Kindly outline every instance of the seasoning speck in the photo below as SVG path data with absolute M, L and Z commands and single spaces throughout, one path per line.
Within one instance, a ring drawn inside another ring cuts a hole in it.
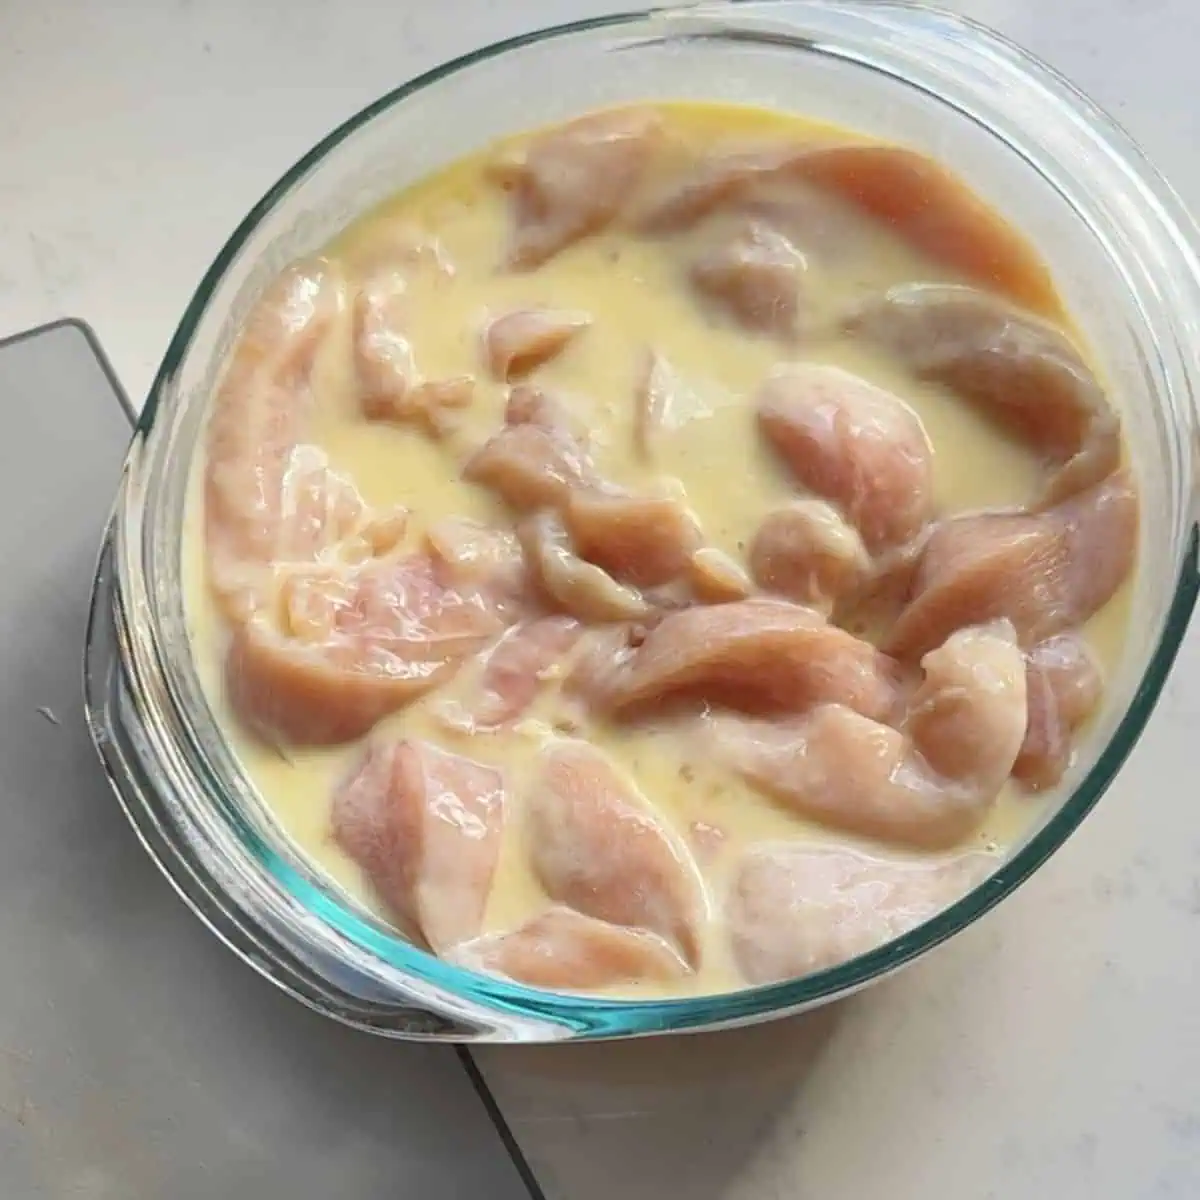
M 50 708 L 46 706 L 37 707 L 37 713 L 50 723 L 56 726 L 60 726 L 61 722 Z

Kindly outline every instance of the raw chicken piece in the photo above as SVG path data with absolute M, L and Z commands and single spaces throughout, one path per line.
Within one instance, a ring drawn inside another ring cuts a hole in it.
M 666 497 L 647 497 L 594 488 L 571 491 L 563 513 L 566 528 L 581 558 L 600 566 L 616 578 L 643 587 L 665 584 L 685 573 L 691 555 L 700 544 L 700 530 L 694 518 L 679 500 Z
M 837 701 L 876 719 L 891 715 L 896 697 L 890 666 L 874 647 L 827 623 L 816 611 L 784 601 L 763 598 L 694 608 L 668 614 L 646 632 L 641 645 L 603 658 L 593 654 L 581 660 L 575 686 L 601 710 L 619 715 L 680 696 L 745 710 L 801 711 L 817 703 Z
M 272 564 L 277 561 L 312 562 L 359 527 L 365 508 L 352 483 L 331 470 L 321 450 L 303 443 L 314 407 L 310 379 L 315 356 L 343 307 L 344 293 L 341 277 L 330 263 L 317 258 L 289 267 L 270 285 L 249 316 L 217 391 L 209 424 L 205 470 L 205 524 L 211 586 L 224 612 L 233 621 L 245 619 L 268 599 L 272 584 Z
M 989 803 L 1004 784 L 1023 743 L 1027 727 L 1027 692 L 1025 666 L 1012 625 L 1002 620 L 983 626 L 960 630 L 951 635 L 942 646 L 925 655 L 920 662 L 925 677 L 909 701 L 904 730 L 926 764 L 941 777 L 964 785 Z
M 354 360 L 361 407 L 364 415 L 372 420 L 401 415 L 409 392 L 417 380 L 417 370 L 412 344 L 404 332 L 410 303 L 405 276 L 398 272 L 388 272 L 375 275 L 362 285 L 354 299 L 352 333 Z
M 548 391 L 531 383 L 523 382 L 510 388 L 505 410 L 505 420 L 507 425 L 531 424 L 551 432 L 560 433 L 570 437 L 586 448 L 588 436 L 587 430 L 575 419 L 569 398 L 558 392 Z
M 745 150 L 723 150 L 702 160 L 681 182 L 673 184 L 645 204 L 636 219 L 636 225 L 643 233 L 667 235 L 684 232 L 720 210 L 742 211 L 749 197 L 764 183 L 781 181 L 787 176 L 790 166 L 809 152 L 812 147 L 804 143 Z
M 510 724 L 526 711 L 543 685 L 548 672 L 560 664 L 579 639 L 582 629 L 578 622 L 566 617 L 553 616 L 533 620 L 513 627 L 492 647 L 483 653 L 478 679 L 469 681 L 468 699 L 451 699 L 438 706 L 438 714 L 447 725 L 460 731 L 472 733 L 491 730 Z
M 527 588 L 527 575 L 523 553 L 518 539 L 512 532 L 487 526 L 467 518 L 447 517 L 434 522 L 426 532 L 426 541 L 438 579 L 447 585 L 483 589 L 499 600 L 517 602 L 524 598 Z
M 1053 316 L 1060 312 L 1053 280 L 1037 252 L 1027 239 L 939 163 L 913 150 L 896 146 L 859 144 L 815 148 L 797 160 L 798 177 L 851 202 L 924 254 L 974 282 L 1037 311 Z
M 914 582 L 911 600 L 886 638 L 885 649 L 894 656 L 913 660 L 947 638 L 953 630 L 1002 618 L 1013 622 L 1023 646 L 1031 647 L 1057 633 L 1080 626 L 1108 602 L 1132 570 L 1138 539 L 1138 496 L 1130 475 L 1121 472 L 1056 506 L 1038 513 L 987 513 L 950 519 L 937 526 L 926 544 Z
M 574 548 L 561 518 L 553 512 L 543 511 L 523 521 L 520 534 L 529 567 L 549 599 L 565 612 L 583 621 L 594 622 L 624 621 L 646 616 L 652 609 L 640 592 L 618 582 L 600 567 L 581 558 Z
M 496 602 L 479 589 L 453 589 L 440 583 L 428 557 L 417 555 L 402 559 L 374 560 L 353 568 L 313 568 L 286 577 L 281 597 L 282 627 L 275 625 L 264 611 L 235 629 L 226 662 L 225 679 L 229 699 L 239 717 L 268 740 L 315 745 L 337 744 L 362 736 L 378 721 L 443 681 L 462 660 L 472 655 L 505 627 Z
M 693 590 L 701 602 L 708 604 L 718 604 L 747 599 L 754 593 L 754 584 L 739 563 L 721 550 L 709 546 L 696 551 L 690 558 L 688 577 Z
M 362 284 L 353 305 L 353 350 L 361 411 L 370 420 L 414 425 L 437 437 L 447 430 L 450 414 L 471 404 L 474 393 L 474 379 L 468 375 L 439 380 L 425 380 L 420 377 L 410 341 L 404 332 L 408 305 L 406 273 L 391 270 L 377 273 Z
M 925 546 L 935 526 L 927 525 L 916 539 L 873 558 L 865 576 L 859 579 L 857 585 L 839 596 L 831 619 L 836 623 L 853 631 L 866 628 L 878 631 L 890 628 L 903 610 L 909 598 Z
M 575 337 L 592 323 L 587 313 L 541 309 L 520 309 L 490 320 L 485 327 L 483 335 L 485 359 L 490 372 L 495 379 L 506 381 L 525 375 L 559 355 Z
M 653 458 L 655 447 L 664 435 L 676 431 L 692 420 L 710 415 L 710 410 L 661 354 L 652 351 L 647 353 L 644 366 L 635 391 L 634 444 L 639 456 L 645 460 Z
M 512 932 L 484 937 L 458 947 L 453 957 L 466 967 L 501 975 L 533 986 L 564 990 L 598 989 L 619 984 L 649 981 L 668 982 L 688 973 L 689 969 L 676 952 L 659 936 L 588 917 L 569 908 L 556 907 L 538 916 Z
M 728 921 L 735 959 L 747 984 L 758 985 L 798 978 L 851 960 L 914 929 L 964 895 L 988 874 L 996 861 L 983 854 L 968 854 L 936 861 L 911 861 L 873 857 L 847 848 L 789 843 L 759 845 L 749 850 L 736 877 L 728 904 Z
M 756 402 L 760 430 L 804 487 L 839 507 L 848 521 L 857 528 L 868 550 L 873 554 L 908 542 L 919 533 L 931 515 L 933 503 L 933 453 L 919 418 L 901 399 L 837 367 L 813 363 L 796 363 L 777 368 L 760 389 Z
M 386 507 L 371 514 L 364 520 L 357 535 L 361 545 L 361 559 L 372 558 L 381 558 L 394 552 L 400 547 L 408 528 L 410 513 L 404 505 L 394 505 Z
M 475 381 L 469 374 L 442 379 L 421 381 L 408 389 L 402 402 L 367 414 L 371 419 L 402 425 L 410 425 L 422 430 L 435 439 L 440 439 L 457 428 L 455 414 L 470 406 L 474 397 Z
M 572 488 L 590 483 L 592 473 L 584 452 L 573 439 L 532 424 L 506 426 L 495 435 L 469 460 L 464 470 L 464 479 L 495 490 L 514 510 L 523 511 L 559 505 Z
M 533 868 L 550 898 L 597 919 L 658 934 L 679 950 L 690 966 L 698 964 L 700 930 L 707 914 L 707 899 L 697 869 L 683 844 L 655 817 L 647 804 L 598 751 L 581 741 L 554 742 L 544 756 L 541 774 L 529 798 L 528 837 Z
M 943 849 L 957 844 L 977 826 L 1008 777 L 1026 732 L 1025 663 L 1010 625 L 998 625 L 960 631 L 921 661 L 926 676 L 910 701 L 904 732 L 861 716 L 842 704 L 823 704 L 791 722 L 776 723 L 724 717 L 712 722 L 712 741 L 721 757 L 753 784 L 782 805 L 807 818 L 858 835 L 925 849 Z
M 533 270 L 573 243 L 604 228 L 615 218 L 639 182 L 660 140 L 661 122 L 657 114 L 647 109 L 628 109 L 589 115 L 553 129 L 532 141 L 520 162 L 503 164 L 503 182 L 512 192 L 514 230 L 508 257 L 509 265 L 520 270 Z
M 406 218 L 386 226 L 373 225 L 371 235 L 365 242 L 350 247 L 344 258 L 352 272 L 360 278 L 373 277 L 387 271 L 401 272 L 407 276 L 415 272 L 430 273 L 448 280 L 455 277 L 457 269 L 441 241 Z
M 333 798 L 332 828 L 335 841 L 366 875 L 379 896 L 409 929 L 439 953 L 479 933 L 499 854 L 506 802 L 503 778 L 499 770 L 421 741 L 401 740 L 371 744 L 359 765 L 337 790 Z
M 360 497 L 352 481 L 331 468 L 325 453 L 315 445 L 303 443 L 292 448 L 286 457 L 276 499 L 280 520 L 274 532 L 272 559 L 278 563 L 314 563 L 352 536 L 363 536 L 375 522 Z
M 1057 317 L 1060 306 L 1049 274 L 1030 242 L 938 163 L 904 147 L 864 144 L 834 145 L 791 143 L 746 151 L 723 152 L 704 160 L 693 174 L 643 212 L 638 225 L 647 233 L 671 233 L 686 229 L 719 210 L 754 211 L 754 199 L 768 185 L 777 210 L 789 185 L 813 188 L 851 202 L 858 210 L 883 223 L 895 236 L 964 277 L 1040 313 Z
M 1063 634 L 1049 639 L 1034 647 L 1026 656 L 1028 726 L 1023 746 L 1013 769 L 1013 777 L 1031 790 L 1041 790 L 1055 786 L 1062 778 L 1071 762 L 1073 735 L 1097 707 L 1103 692 L 1103 678 L 1099 665 L 1086 643 L 1078 634 Z
M 802 251 L 809 265 L 852 271 L 860 268 L 871 254 L 871 219 L 838 198 L 812 185 L 793 180 L 765 179 L 758 182 L 745 193 L 735 207 L 748 219 L 763 222 L 785 236 Z
M 694 263 L 690 274 L 694 288 L 710 306 L 749 331 L 787 339 L 793 339 L 799 331 L 802 280 L 807 269 L 806 259 L 785 236 L 761 222 L 749 223 L 726 242 L 713 248 Z
M 1117 468 L 1120 458 L 1120 423 L 1097 381 L 1070 340 L 1056 327 L 970 287 L 916 284 L 897 287 L 856 311 L 845 326 L 890 352 L 919 377 L 949 387 L 1059 467 L 1047 490 L 1048 500 L 1062 499 L 1103 479 Z
M 506 409 L 506 425 L 472 456 L 464 469 L 464 478 L 496 491 L 512 508 L 522 511 L 559 507 L 573 488 L 589 486 L 597 480 L 584 438 L 572 428 L 567 407 L 562 399 L 526 384 L 512 388 Z
M 828 613 L 838 598 L 854 592 L 863 586 L 871 570 L 871 562 L 860 536 L 829 503 L 819 500 L 801 500 L 768 515 L 758 529 L 750 546 L 749 563 L 754 579 L 763 588 Z

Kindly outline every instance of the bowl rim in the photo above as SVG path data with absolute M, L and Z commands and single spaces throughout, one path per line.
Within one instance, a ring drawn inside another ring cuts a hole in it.
M 314 885 L 243 819 L 236 834 L 256 866 L 303 908 L 392 972 L 399 990 L 408 976 L 475 1003 L 497 1018 L 530 1017 L 580 1037 L 625 1036 L 741 1023 L 788 1013 L 856 990 L 895 970 L 972 924 L 1023 883 L 1064 843 L 1104 794 L 1144 729 L 1174 661 L 1200 590 L 1200 537 L 1194 496 L 1189 496 L 1177 579 L 1142 676 L 1127 708 L 1092 767 L 1040 829 L 990 875 L 959 900 L 901 936 L 851 960 L 795 979 L 716 994 L 674 999 L 622 999 L 553 992 L 486 975 L 438 958 L 350 909 L 329 890 Z M 805 35 L 804 14 L 834 14 L 915 19 L 972 40 L 974 50 L 988 52 L 1018 78 L 1036 86 L 1088 128 L 1090 136 L 1128 167 L 1156 208 L 1167 233 L 1177 239 L 1190 274 L 1200 276 L 1195 251 L 1200 239 L 1181 204 L 1132 140 L 1112 120 L 1055 71 L 1001 35 L 965 17 L 903 0 L 725 0 L 718 2 L 619 12 L 558 24 L 491 43 L 426 71 L 373 101 L 317 142 L 268 189 L 224 243 L 187 304 L 154 378 L 138 421 L 131 458 L 151 435 L 201 319 L 228 270 L 263 221 L 314 168 L 356 131 L 433 83 L 518 50 L 571 36 L 642 28 L 647 38 L 686 35 L 689 22 L 708 39 L 723 34 L 744 37 L 754 18 L 773 13 L 791 29 L 772 33 L 773 42 L 785 37 L 795 48 L 841 58 L 851 65 L 881 71 L 910 86 L 915 82 L 895 65 L 897 52 L 882 48 L 878 58 L 838 45 L 831 35 Z

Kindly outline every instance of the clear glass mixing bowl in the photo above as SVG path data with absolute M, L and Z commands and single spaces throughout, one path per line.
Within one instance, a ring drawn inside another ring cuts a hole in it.
M 489 47 L 408 82 L 346 122 L 297 163 L 248 214 L 203 279 L 166 353 L 135 433 L 97 579 L 86 663 L 87 700 L 96 744 L 127 814 L 163 872 L 209 926 L 255 968 L 316 1009 L 353 1025 L 396 1037 L 545 1040 L 696 1030 L 783 1015 L 846 994 L 904 965 L 975 920 L 1021 883 L 1060 846 L 1105 791 L 1151 714 L 1198 593 L 1194 448 L 1200 305 L 1197 233 L 1177 199 L 1126 135 L 1067 82 L 1017 48 L 972 23 L 919 6 L 870 0 L 775 0 L 618 15 L 544 30 Z M 180 546 L 187 480 L 213 382 L 239 324 L 263 287 L 285 263 L 314 249 L 382 196 L 499 136 L 603 106 L 656 98 L 726 100 L 793 110 L 920 147 L 947 162 L 1026 229 L 1045 254 L 1119 401 L 1145 495 L 1139 592 L 1125 662 L 1061 801 L 986 883 L 915 931 L 843 965 L 787 983 L 710 997 L 658 1002 L 623 1002 L 552 994 L 485 977 L 437 960 L 346 903 L 294 850 L 273 824 L 221 739 L 197 682 L 183 621 Z

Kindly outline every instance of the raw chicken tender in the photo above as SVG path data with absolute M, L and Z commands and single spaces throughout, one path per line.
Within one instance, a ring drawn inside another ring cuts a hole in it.
M 935 161 L 903 147 L 864 144 L 822 145 L 815 142 L 794 142 L 769 147 L 719 153 L 704 160 L 694 173 L 646 208 L 639 219 L 642 230 L 652 233 L 672 233 L 684 230 L 720 210 L 754 211 L 754 202 L 769 185 L 777 205 L 787 187 L 816 188 L 850 204 L 938 263 L 1037 312 L 1055 316 L 1061 311 L 1049 274 L 1026 239 Z
M 755 846 L 747 853 L 735 880 L 728 904 L 728 919 L 734 957 L 747 984 L 765 984 L 800 977 L 852 960 L 912 930 L 961 897 L 987 874 L 996 861 L 980 853 L 924 861 L 881 858 L 849 849 L 798 843 Z
M 625 621 L 649 615 L 652 608 L 638 591 L 618 582 L 602 568 L 581 558 L 572 544 L 565 526 L 557 514 L 544 510 L 523 522 L 520 531 L 528 562 L 547 599 L 562 611 L 583 621 L 596 622 Z
M 357 529 L 366 509 L 352 482 L 329 468 L 324 452 L 305 442 L 313 411 L 312 374 L 315 358 L 344 306 L 344 287 L 338 268 L 321 258 L 288 267 L 270 286 L 252 310 L 216 394 L 208 429 L 205 475 L 205 522 L 209 576 L 216 597 L 230 620 L 241 620 L 269 601 L 276 562 L 313 562 Z
M 505 793 L 502 775 L 495 769 L 424 742 L 401 740 L 371 745 L 357 768 L 336 791 L 333 806 L 333 834 L 346 853 L 362 867 L 382 900 L 408 928 L 436 951 L 443 951 L 478 934 L 495 871 L 504 819 Z
M 1103 690 L 1103 676 L 1094 654 L 1083 639 L 1075 634 L 1063 634 L 1048 639 L 1033 648 L 1026 656 L 1028 708 L 1028 726 L 1025 739 L 1013 770 L 1013 776 L 1030 790 L 1043 790 L 1059 783 L 1071 762 L 1074 736 L 1099 704 Z
M 691 555 L 700 546 L 701 534 L 695 520 L 679 500 L 665 497 L 639 496 L 599 489 L 581 489 L 569 493 L 564 514 L 566 528 L 579 554 L 621 580 L 640 586 L 661 585 L 679 577 L 687 571 Z
M 586 116 L 545 133 L 533 141 L 518 162 L 505 162 L 496 171 L 511 191 L 514 229 L 508 259 L 510 266 L 524 271 L 538 267 L 567 247 L 609 224 L 616 216 L 643 175 L 660 140 L 662 122 L 652 109 L 629 109 Z
M 512 390 L 506 412 L 506 425 L 472 456 L 463 472 L 464 479 L 495 491 L 513 510 L 526 511 L 562 505 L 573 489 L 592 485 L 597 479 L 586 446 L 570 427 L 562 402 L 536 389 L 520 386 Z
M 505 626 L 499 607 L 485 592 L 443 587 L 425 556 L 373 561 L 357 568 L 317 570 L 291 576 L 283 591 L 284 626 L 274 624 L 262 613 L 236 628 L 226 661 L 225 678 L 229 701 L 240 718 L 268 740 L 317 745 L 337 744 L 362 736 L 380 720 L 445 680 L 461 661 L 473 654 Z
M 894 288 L 883 297 L 864 306 L 847 321 L 847 328 L 886 349 L 919 377 L 949 387 L 1058 466 L 1045 491 L 1048 501 L 1060 500 L 1101 481 L 1119 467 L 1121 449 L 1119 421 L 1094 376 L 1068 338 L 1059 329 L 971 288 L 917 284 Z
M 1038 513 L 989 513 L 953 518 L 940 524 L 926 543 L 908 604 L 885 641 L 885 649 L 895 656 L 914 659 L 946 639 L 953 630 L 998 619 L 1012 622 L 1023 646 L 1031 647 L 1053 635 L 1079 626 L 1106 605 L 1133 569 L 1137 545 L 1139 514 L 1137 491 L 1129 475 L 1123 471 L 1056 506 Z
M 545 683 L 545 676 L 565 659 L 581 635 L 582 626 L 572 618 L 553 616 L 535 619 L 513 627 L 482 655 L 477 676 L 466 682 L 466 694 L 437 705 L 438 716 L 450 727 L 470 733 L 492 730 L 511 724 L 528 709 Z M 464 683 L 461 673 L 457 683 Z
M 592 321 L 585 313 L 539 309 L 520 309 L 488 321 L 483 334 L 485 360 L 492 377 L 505 381 L 525 376 L 560 354 Z
M 820 500 L 801 500 L 768 515 L 758 529 L 749 550 L 749 563 L 755 579 L 763 588 L 825 612 L 830 612 L 839 597 L 856 591 L 864 585 L 871 572 L 871 562 L 861 538 L 832 505 Z
M 916 536 L 933 513 L 933 452 L 920 421 L 912 409 L 899 398 L 837 367 L 796 363 L 777 369 L 759 391 L 756 403 L 760 430 L 802 485 L 817 496 L 833 503 L 858 531 L 870 553 L 904 544 Z
M 808 818 L 854 834 L 922 849 L 945 849 L 957 844 L 980 823 L 1011 771 L 1024 740 L 1027 725 L 1025 665 L 1011 626 L 1003 625 L 960 631 L 922 661 L 925 678 L 910 700 L 903 730 L 868 719 L 842 704 L 822 704 L 792 722 L 749 722 L 736 718 L 718 718 L 713 731 L 720 752 L 733 767 L 780 804 Z
M 804 255 L 782 234 L 759 222 L 751 222 L 731 239 L 713 248 L 695 262 L 691 269 L 692 283 L 700 297 L 712 308 L 750 331 L 792 340 L 799 332 L 802 307 L 802 284 L 807 265 Z
M 635 390 L 634 445 L 639 458 L 653 460 L 661 442 L 690 422 L 711 415 L 711 410 L 663 356 L 656 352 L 648 352 L 643 361 L 641 373 Z
M 535 986 L 566 990 L 597 989 L 645 981 L 670 981 L 691 973 L 679 954 L 658 936 L 582 915 L 572 909 L 559 907 L 548 910 L 515 930 L 478 939 L 460 946 L 453 957 L 464 965 Z
M 533 867 L 549 897 L 593 918 L 657 934 L 679 950 L 690 966 L 699 962 L 700 930 L 708 906 L 702 882 L 687 849 L 653 814 L 653 810 L 595 749 L 582 742 L 564 741 L 549 746 L 540 775 L 530 797 L 528 838 Z
M 888 662 L 874 647 L 833 626 L 814 610 L 780 600 L 753 599 L 715 606 L 696 607 L 665 615 L 646 632 L 641 644 L 609 658 L 584 659 L 578 686 L 601 711 L 627 715 L 674 698 L 694 698 L 713 704 L 752 711 L 800 711 L 814 704 L 836 702 L 880 720 L 892 713 L 896 700 L 895 680 Z

